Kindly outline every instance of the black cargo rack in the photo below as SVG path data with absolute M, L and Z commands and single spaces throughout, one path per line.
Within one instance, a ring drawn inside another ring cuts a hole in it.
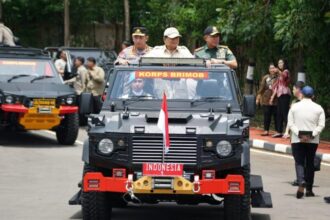
M 14 47 L 2 46 L 0 46 L 0 56 L 27 56 L 32 57 L 30 56 L 41 57 L 45 57 L 49 58 L 50 57 L 48 53 L 41 49 L 33 48 Z
M 141 57 L 140 61 L 139 62 L 139 66 L 155 66 L 159 65 L 162 66 L 167 65 L 172 66 L 170 65 L 181 66 L 194 66 L 205 67 L 206 65 L 206 63 L 204 59 L 194 58 L 166 58 L 148 57 Z

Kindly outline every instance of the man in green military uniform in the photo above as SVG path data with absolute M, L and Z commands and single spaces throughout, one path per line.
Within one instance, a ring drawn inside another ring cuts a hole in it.
M 220 33 L 216 27 L 214 26 L 208 26 L 204 31 L 204 39 L 206 43 L 204 46 L 199 48 L 195 50 L 195 56 L 198 58 L 203 58 L 207 60 L 207 65 L 214 64 L 224 64 L 228 66 L 233 69 L 237 68 L 237 62 L 235 57 L 231 50 L 226 46 L 222 45 L 219 45 L 220 39 Z

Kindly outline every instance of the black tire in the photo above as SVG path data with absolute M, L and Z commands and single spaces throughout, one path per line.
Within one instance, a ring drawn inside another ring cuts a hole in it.
M 239 195 L 229 195 L 225 196 L 224 201 L 224 208 L 225 220 L 251 220 L 251 202 L 250 183 L 250 165 L 247 165 L 231 174 L 242 174 L 245 180 L 245 194 L 241 196 Z
M 56 132 L 56 136 L 59 144 L 64 145 L 73 145 L 75 142 L 77 138 L 79 130 L 79 118 L 78 113 L 73 113 L 75 114 L 69 114 L 65 115 L 63 120 L 62 120 L 60 125 L 57 127 Z
M 111 220 L 112 211 L 112 207 L 111 198 L 109 193 L 101 192 L 83 192 L 82 190 L 81 200 L 82 208 L 83 220 Z M 93 172 L 97 171 L 97 169 L 89 164 L 85 164 L 84 167 L 84 174 L 88 172 Z

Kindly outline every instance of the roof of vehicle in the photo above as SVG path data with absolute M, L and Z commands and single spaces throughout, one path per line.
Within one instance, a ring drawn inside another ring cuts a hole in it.
M 70 50 L 68 51 L 73 50 L 88 51 L 103 51 L 105 50 L 101 48 L 85 47 L 68 47 L 62 46 L 60 47 L 47 47 L 43 49 L 46 50 Z
M 104 50 L 100 48 L 96 48 L 84 47 L 60 47 L 60 49 L 71 50 L 99 50 L 97 51 L 102 50 Z
M 34 48 L 15 47 L 10 47 L 6 46 L 2 47 L 0 45 L 0 57 L 11 58 L 18 58 L 16 57 L 23 58 L 27 58 L 32 59 L 30 58 L 37 59 L 50 59 L 50 58 L 49 54 L 44 51 L 45 50 Z
M 212 65 L 209 67 L 207 67 L 205 59 L 195 58 L 164 58 L 142 57 L 139 62 L 139 63 L 131 65 L 126 66 L 122 65 L 119 65 L 115 66 L 115 69 L 149 69 L 160 69 L 164 70 L 179 69 L 191 69 L 192 71 L 201 70 L 206 70 L 208 71 L 217 69 L 215 70 L 233 71 L 226 65 L 222 64 Z

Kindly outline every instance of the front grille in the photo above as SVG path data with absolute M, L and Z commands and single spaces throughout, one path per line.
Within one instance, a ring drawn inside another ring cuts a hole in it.
M 147 162 L 162 162 L 163 152 L 163 136 L 133 136 L 132 143 L 132 158 L 133 164 L 141 164 Z M 197 165 L 197 138 L 188 136 L 182 137 L 170 136 L 170 149 L 168 153 L 164 157 L 164 163 L 181 163 L 185 165 Z

